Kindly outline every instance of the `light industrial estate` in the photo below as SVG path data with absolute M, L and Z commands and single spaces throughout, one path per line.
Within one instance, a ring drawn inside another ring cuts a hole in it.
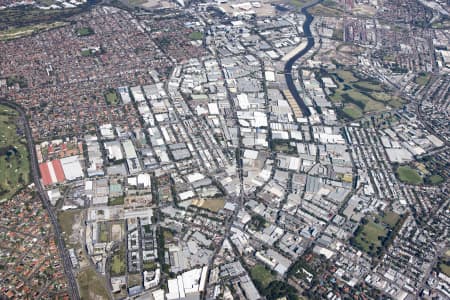
M 0 46 L 0 105 L 0 177 L 1 218 L 0 223 L 0 298 L 141 299 L 169 300 L 182 299 L 450 299 L 449 190 L 450 10 L 446 1 L 387 0 L 261 1 L 102 1 L 38 1 L 26 4 L 0 0 Z M 19 233 L 15 226 L 28 217 L 35 221 L 20 225 L 29 229 Z M 26 12 L 21 21 L 11 21 L 17 11 Z

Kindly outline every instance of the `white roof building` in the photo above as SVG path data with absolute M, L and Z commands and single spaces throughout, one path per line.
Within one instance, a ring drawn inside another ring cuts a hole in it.
M 60 160 L 64 173 L 66 179 L 70 181 L 71 180 L 80 179 L 78 178 L 83 178 L 84 176 L 83 170 L 78 156 L 71 156 L 69 157 L 63 158 Z
M 169 291 L 166 295 L 167 300 L 172 300 L 185 299 L 183 298 L 197 295 L 205 289 L 208 267 L 204 266 L 203 268 L 199 268 L 188 271 L 180 275 L 178 275 L 176 279 L 172 279 L 168 280 L 168 289 Z
M 131 141 L 132 140 L 126 140 L 122 142 L 122 145 L 124 149 L 125 155 L 127 159 L 137 158 L 137 156 L 134 145 L 133 144 Z

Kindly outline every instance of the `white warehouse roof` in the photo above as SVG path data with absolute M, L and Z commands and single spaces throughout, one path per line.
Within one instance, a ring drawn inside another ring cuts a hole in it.
M 60 159 L 64 174 L 67 180 L 73 180 L 84 177 L 84 175 L 78 156 L 73 156 L 64 158 Z

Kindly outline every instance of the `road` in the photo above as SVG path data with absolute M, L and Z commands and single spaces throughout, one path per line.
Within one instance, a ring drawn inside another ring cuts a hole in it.
M 309 110 L 301 98 L 294 84 L 292 76 L 292 67 L 295 61 L 307 53 L 314 45 L 314 39 L 312 36 L 310 29 L 310 25 L 313 19 L 312 15 L 308 13 L 306 9 L 311 7 L 321 2 L 323 0 L 315 0 L 306 5 L 301 11 L 306 17 L 306 19 L 303 25 L 303 31 L 307 38 L 308 39 L 306 47 L 304 48 L 291 58 L 287 62 L 284 69 L 285 76 L 288 87 L 293 96 L 296 100 L 305 116 L 310 116 Z M 240 184 L 240 193 L 235 198 L 236 207 L 233 213 L 225 223 L 225 230 L 221 245 L 231 234 L 231 228 L 236 219 L 238 214 L 245 202 L 244 180 L 242 160 L 242 141 L 240 140 L 236 150 L 237 150 L 237 166 L 239 174 Z M 216 248 L 208 264 L 209 269 L 211 269 L 214 263 L 216 257 L 222 246 Z M 231 98 L 228 92 L 227 96 L 230 102 L 232 110 L 236 113 L 236 107 L 234 106 L 234 102 Z M 223 69 L 220 59 L 216 58 L 219 63 L 220 68 Z M 229 90 L 226 81 L 224 86 Z M 240 136 L 239 127 L 238 128 L 238 136 Z
M 38 163 L 34 143 L 32 138 L 31 131 L 25 112 L 21 106 L 4 99 L 0 99 L 0 104 L 13 108 L 20 114 L 20 118 L 24 125 L 25 136 L 27 141 L 27 145 L 30 156 L 30 160 L 31 176 L 44 207 L 47 211 L 51 221 L 55 235 L 56 240 L 63 265 L 65 274 L 68 281 L 68 293 L 71 299 L 80 299 L 76 281 L 72 269 L 71 261 L 68 252 L 66 250 L 64 241 L 58 224 L 57 217 L 50 203 L 48 196 L 41 183 L 38 168 Z
M 311 114 L 308 108 L 300 96 L 296 87 L 295 86 L 292 74 L 292 68 L 294 64 L 297 60 L 303 56 L 314 46 L 315 42 L 311 32 L 310 25 L 314 18 L 307 10 L 309 8 L 321 2 L 323 0 L 316 0 L 311 2 L 306 5 L 301 9 L 301 13 L 305 15 L 306 19 L 303 25 L 303 33 L 307 39 L 307 45 L 301 50 L 287 61 L 284 68 L 285 79 L 289 90 L 299 106 L 302 111 L 303 115 L 309 117 Z

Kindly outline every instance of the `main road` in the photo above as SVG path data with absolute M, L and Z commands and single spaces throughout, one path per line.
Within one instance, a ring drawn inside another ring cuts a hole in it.
M 14 103 L 0 98 L 0 104 L 10 107 L 16 110 L 19 114 L 24 126 L 25 135 L 30 158 L 31 174 L 34 184 L 43 204 L 49 215 L 55 235 L 55 237 L 63 265 L 69 288 L 68 291 L 71 299 L 76 300 L 80 299 L 76 281 L 72 269 L 71 261 L 68 252 L 66 250 L 56 215 L 50 203 L 48 196 L 41 183 L 38 169 L 38 165 L 36 153 L 28 121 L 25 112 L 22 107 Z
M 306 46 L 287 61 L 284 68 L 285 79 L 289 90 L 292 95 L 298 104 L 304 116 L 310 116 L 311 114 L 308 108 L 303 100 L 300 96 L 294 82 L 292 74 L 292 68 L 294 64 L 297 60 L 303 56 L 314 46 L 315 42 L 313 37 L 311 33 L 310 26 L 314 18 L 307 10 L 309 8 L 320 3 L 323 0 L 315 0 L 307 4 L 301 9 L 301 13 L 305 15 L 306 18 L 303 24 L 303 35 L 307 38 L 307 42 Z

